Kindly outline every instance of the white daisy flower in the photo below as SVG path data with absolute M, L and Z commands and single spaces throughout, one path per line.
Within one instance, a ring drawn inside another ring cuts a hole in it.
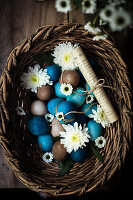
M 71 95 L 71 94 L 73 90 L 73 88 L 71 84 L 69 84 L 63 83 L 62 85 L 61 83 L 60 89 L 61 93 L 67 96 Z
M 114 6 L 111 5 L 113 4 L 111 4 L 107 5 L 104 9 L 101 10 L 99 15 L 102 20 L 105 21 L 109 22 L 114 14 L 115 14 L 116 10 L 115 10 Z
M 75 63 L 71 53 L 78 45 L 79 44 L 74 44 L 74 45 L 70 42 L 64 42 L 66 43 L 61 43 L 56 46 L 52 55 L 54 57 L 53 61 L 56 65 L 57 64 L 62 67 L 62 71 L 67 70 L 73 70 L 77 68 L 77 67 L 76 63 Z
M 22 107 L 18 106 L 17 108 L 16 106 L 16 111 L 18 115 L 26 115 L 26 114 Z
M 86 104 L 92 103 L 94 100 L 94 96 L 90 94 L 88 94 L 86 98 Z
M 70 0 L 56 0 L 55 7 L 56 8 L 58 12 L 67 13 L 70 11 L 71 11 L 71 4 Z
M 104 147 L 106 143 L 106 139 L 102 136 L 98 137 L 95 141 L 95 145 L 99 148 L 103 148 Z
M 96 8 L 96 0 L 83 0 L 82 3 L 82 12 L 86 14 L 93 14 L 95 12 Z
M 91 22 L 89 21 L 84 27 L 84 29 L 92 33 L 97 34 L 101 32 L 101 30 L 97 27 L 92 26 Z
M 83 127 L 76 122 L 75 122 L 73 126 L 69 124 L 68 125 L 62 124 L 62 125 L 65 130 L 63 133 L 63 131 L 59 133 L 61 138 L 60 140 L 61 144 L 64 144 L 64 146 L 67 150 L 68 153 L 71 153 L 73 150 L 76 151 L 80 148 L 82 148 L 87 145 L 84 143 L 88 143 L 89 141 L 90 136 L 88 130 L 89 129 L 84 126 L 85 127 Z
M 53 154 L 51 152 L 47 152 L 43 154 L 45 155 L 42 156 L 43 161 L 48 162 L 46 163 L 52 162 L 53 158 Z
M 107 39 L 107 35 L 105 34 L 101 35 L 97 35 L 93 37 L 93 41 L 96 41 L 103 40 Z
M 56 116 L 57 120 L 60 121 L 64 119 L 64 115 L 63 112 L 57 112 L 55 116 Z
M 105 114 L 100 105 L 97 105 L 97 111 L 93 109 L 92 108 L 92 113 L 94 114 L 90 114 L 88 115 L 89 117 L 95 119 L 93 120 L 100 124 L 105 128 L 105 126 L 110 126 L 110 124 Z
M 23 73 L 23 75 L 21 79 L 22 81 L 21 85 L 25 87 L 27 89 L 31 89 L 31 91 L 37 93 L 37 88 L 47 84 L 52 85 L 53 83 L 53 81 L 50 81 L 50 77 L 47 73 L 47 69 L 41 69 L 39 64 L 37 64 L 33 67 L 30 66 L 28 69 L 28 72 L 27 73 Z
M 52 122 L 54 118 L 54 115 L 53 115 L 49 113 L 48 112 L 45 116 L 45 118 L 48 122 Z
M 120 7 L 118 11 L 116 12 L 115 13 L 112 17 L 109 24 L 112 31 L 121 31 L 125 28 L 129 26 L 131 23 L 131 17 L 129 13 L 127 11 Z

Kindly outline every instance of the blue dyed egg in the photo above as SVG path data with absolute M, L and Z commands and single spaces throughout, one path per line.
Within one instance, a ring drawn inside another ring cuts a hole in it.
M 66 100 L 72 102 L 77 106 L 75 107 L 79 107 L 84 104 L 84 103 L 86 99 L 86 94 L 83 94 L 85 93 L 81 91 L 85 91 L 85 89 L 81 87 L 79 87 L 75 89 L 69 97 L 68 95 Z
M 34 135 L 38 135 L 36 136 L 40 135 L 47 134 L 49 130 L 48 122 L 47 122 L 45 118 L 39 116 L 35 116 L 31 118 L 28 123 L 28 128 L 30 132 Z
M 75 111 L 76 110 L 75 106 L 72 102 L 68 101 L 64 101 L 60 103 L 57 108 L 57 112 L 63 112 L 64 115 L 71 111 Z M 66 114 L 65 119 L 72 119 L 76 116 L 75 115 L 74 113 L 71 113 L 67 115 Z M 62 123 L 63 123 L 63 121 L 59 121 Z
M 86 160 L 88 158 L 89 154 L 87 148 L 85 148 L 81 149 L 83 148 L 79 148 L 76 152 L 73 150 L 70 155 L 71 159 L 75 162 L 82 162 Z
M 61 69 L 60 66 L 59 66 L 55 64 L 51 65 L 46 67 L 47 71 L 47 73 L 50 77 L 50 80 L 54 82 L 57 82 L 59 79 L 61 73 Z
M 53 145 L 54 141 L 53 143 L 53 139 L 52 135 L 48 134 L 46 135 L 38 136 L 37 141 L 38 141 L 38 145 L 42 150 L 42 151 L 46 152 L 50 152 L 52 149 Z
M 54 98 L 52 99 L 48 102 L 47 107 L 48 111 L 53 115 L 57 114 L 55 112 L 56 107 L 62 102 L 65 101 L 63 99 L 59 98 Z
M 55 95 L 58 97 L 62 98 L 66 98 L 67 96 L 61 93 L 60 89 L 60 85 L 61 86 L 59 82 L 58 82 L 54 85 L 55 91 Z
M 75 121 L 76 122 L 80 125 L 80 123 L 83 128 L 84 124 L 86 124 L 87 123 L 86 118 L 83 114 L 77 114 L 75 117 L 74 121 L 69 124 L 74 125 Z
M 92 120 L 90 120 L 87 125 L 89 133 L 91 137 L 90 139 L 93 141 L 97 139 L 96 138 L 102 135 L 103 131 L 103 127 L 101 126 L 102 125 Z
M 85 116 L 90 117 L 88 116 L 89 114 L 94 114 L 92 113 L 92 109 L 93 109 L 97 111 L 97 104 L 92 105 L 93 104 L 93 102 L 92 103 L 85 104 L 81 107 L 81 112 L 85 112 L 84 114 Z M 91 105 L 92 105 L 92 106 Z M 91 107 L 90 106 L 91 106 Z M 89 107 L 90 107 L 90 108 Z M 89 109 L 88 108 L 89 108 Z M 87 109 L 88 109 L 88 110 Z M 87 110 L 87 111 L 86 110 Z M 85 111 L 86 111 L 86 112 Z
M 85 85 L 85 89 L 86 91 L 90 91 L 90 87 L 87 83 L 86 81 Z M 89 93 L 94 96 L 94 93 L 93 92 Z

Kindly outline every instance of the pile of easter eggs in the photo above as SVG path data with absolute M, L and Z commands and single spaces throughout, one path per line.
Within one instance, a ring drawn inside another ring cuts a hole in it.
M 89 103 L 87 101 L 87 94 L 85 91 L 90 90 L 90 88 L 79 70 L 66 70 L 62 72 L 60 66 L 55 64 L 51 64 L 53 65 L 46 66 L 47 72 L 50 77 L 50 80 L 53 81 L 53 85 L 44 85 L 38 88 L 36 95 L 36 100 L 34 100 L 30 106 L 31 115 L 32 115 L 28 122 L 28 130 L 34 135 L 36 135 L 39 148 L 44 152 L 52 152 L 55 161 L 63 162 L 69 155 L 74 162 L 81 162 L 85 160 L 89 154 L 86 148 L 79 149 L 75 152 L 73 151 L 70 155 L 67 151 L 63 144 L 60 143 L 60 140 L 54 140 L 61 135 L 59 133 L 64 130 L 62 123 L 73 125 L 76 121 L 80 125 L 84 126 L 84 124 L 88 127 L 89 133 L 91 137 L 90 140 L 94 141 L 95 139 L 103 134 L 103 130 L 101 125 L 97 123 L 87 116 L 92 113 L 92 109 L 97 110 L 97 106 L 95 99 L 93 92 L 90 94 L 94 96 L 94 101 Z M 66 84 L 66 87 L 64 87 L 65 92 L 69 91 L 68 83 L 72 86 L 73 90 L 70 95 L 66 95 L 60 89 L 62 84 Z M 56 116 L 57 113 L 64 113 L 64 120 L 60 120 Z M 87 110 L 88 106 L 91 108 Z

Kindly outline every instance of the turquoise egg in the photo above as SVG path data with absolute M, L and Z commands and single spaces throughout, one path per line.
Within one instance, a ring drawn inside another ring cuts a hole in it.
M 63 112 L 64 115 L 71 111 L 75 111 L 76 109 L 74 103 L 73 103 L 69 101 L 64 101 L 60 103 L 57 108 L 57 112 Z M 66 116 L 65 115 L 65 119 L 73 119 L 75 117 L 75 113 L 71 113 Z M 63 121 L 59 121 L 62 123 L 63 123 Z
M 101 126 L 102 125 L 92 120 L 90 120 L 87 124 L 88 129 L 89 133 L 89 135 L 92 137 L 90 138 L 92 141 L 97 140 L 95 139 L 103 134 L 103 127 Z
M 61 86 L 59 82 L 58 82 L 54 84 L 55 94 L 56 96 L 62 98 L 66 98 L 67 96 L 61 93 L 60 89 L 60 85 Z
M 46 134 L 49 130 L 48 122 L 47 122 L 45 118 L 39 116 L 35 116 L 31 118 L 28 123 L 28 128 L 30 132 L 34 135 L 38 135 L 36 136 Z
M 87 123 L 86 118 L 83 114 L 76 114 L 74 121 L 69 124 L 74 125 L 75 121 L 76 122 L 80 125 L 80 123 L 83 128 L 84 124 L 86 124 Z
M 57 82 L 58 81 L 61 74 L 61 70 L 60 66 L 59 66 L 55 64 L 48 66 L 44 69 L 47 69 L 47 73 L 50 77 L 50 80 L 54 82 Z
M 52 149 L 53 145 L 54 141 L 53 143 L 53 138 L 51 134 L 48 134 L 39 136 L 38 137 L 37 139 L 38 145 L 42 150 L 42 151 L 46 152 L 50 152 Z
M 84 104 L 84 105 L 82 105 L 82 107 L 81 107 L 81 112 L 85 112 L 84 115 L 88 117 L 89 114 L 94 114 L 92 113 L 92 109 L 93 109 L 97 111 L 97 104 L 92 105 L 93 104 L 93 102 L 92 103 Z M 89 106 L 91 106 L 89 109 L 88 109 Z M 92 106 L 91 105 L 92 105 Z M 87 109 L 88 109 L 88 110 Z M 86 110 L 87 110 L 87 111 Z M 85 111 L 86 111 L 86 112 Z
M 54 98 L 52 99 L 48 102 L 47 107 L 48 111 L 53 115 L 57 114 L 55 112 L 56 107 L 62 102 L 65 101 L 63 99 L 59 98 Z
M 81 162 L 85 161 L 88 157 L 89 156 L 88 149 L 86 148 L 81 149 L 83 148 L 79 148 L 76 152 L 73 150 L 70 155 L 71 159 L 75 162 Z
M 90 90 L 90 87 L 87 83 L 86 81 L 85 86 L 85 90 L 88 91 Z M 94 93 L 93 92 L 89 93 L 94 96 Z
M 85 93 L 81 91 L 85 91 L 85 89 L 81 87 L 79 87 L 75 89 L 69 97 L 68 95 L 66 100 L 72 102 L 77 106 L 75 107 L 79 107 L 84 104 L 84 103 L 86 99 L 86 94 L 83 94 Z

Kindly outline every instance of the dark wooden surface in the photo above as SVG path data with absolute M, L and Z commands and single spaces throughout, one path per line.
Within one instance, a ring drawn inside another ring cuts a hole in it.
M 76 22 L 80 23 L 85 24 L 85 19 L 83 14 L 78 11 L 75 11 L 73 7 L 72 11 L 67 15 L 56 12 L 55 5 L 54 7 L 55 1 L 53 0 L 48 0 L 45 2 L 36 2 L 32 0 L 0 0 L 0 76 L 2 72 L 9 54 L 13 48 L 15 48 L 19 42 L 20 42 L 30 34 L 35 32 L 37 28 L 43 25 L 48 24 L 53 24 L 65 22 Z M 4 157 L 4 153 L 0 145 L 0 188 L 24 188 L 25 186 L 15 177 L 13 172 L 8 165 Z M 120 34 L 115 34 L 114 37 L 116 41 L 118 48 L 122 51 L 122 55 L 128 66 L 128 69 L 130 81 L 132 81 L 133 73 L 132 65 L 133 61 L 132 56 L 132 52 L 131 50 L 133 45 L 132 38 L 132 31 L 130 31 L 127 36 Z M 131 166 L 132 156 L 132 152 L 121 173 L 116 174 L 113 178 L 113 186 L 109 183 L 104 189 L 105 191 L 109 191 L 117 185 L 117 187 L 120 186 L 124 188 L 121 184 L 127 185 L 129 183 L 128 181 L 133 175 L 128 173 L 132 171 Z

